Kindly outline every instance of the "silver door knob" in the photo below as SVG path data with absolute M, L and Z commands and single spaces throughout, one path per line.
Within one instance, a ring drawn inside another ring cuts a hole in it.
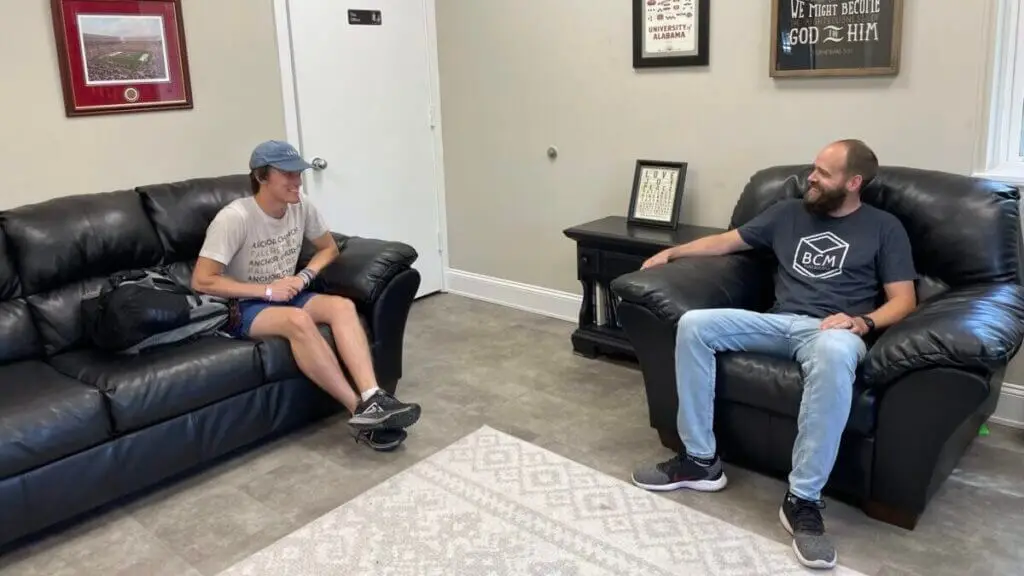
M 322 170 L 326 168 L 328 164 L 327 161 L 319 157 L 312 158 L 311 164 L 315 170 Z

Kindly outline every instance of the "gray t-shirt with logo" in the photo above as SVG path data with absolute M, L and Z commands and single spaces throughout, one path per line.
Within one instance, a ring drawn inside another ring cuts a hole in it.
M 801 199 L 790 199 L 776 203 L 737 230 L 744 242 L 755 248 L 772 250 L 779 264 L 775 287 L 776 303 L 770 312 L 799 314 L 822 318 L 841 312 L 853 316 L 871 313 L 884 301 L 884 284 L 917 279 L 909 238 L 900 221 L 892 214 L 864 203 L 851 214 L 838 218 L 817 216 L 806 210 Z
M 225 274 L 239 282 L 266 284 L 295 274 L 303 238 L 312 240 L 324 235 L 329 229 L 319 211 L 307 201 L 289 205 L 284 216 L 280 218 L 271 217 L 259 207 L 254 197 L 246 197 L 235 200 L 221 209 L 208 227 L 206 237 L 199 255 L 225 265 Z

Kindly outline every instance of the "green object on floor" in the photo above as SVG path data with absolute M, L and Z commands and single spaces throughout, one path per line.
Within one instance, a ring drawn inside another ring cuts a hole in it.
M 987 424 L 982 424 L 979 431 L 979 435 L 982 436 L 988 436 L 990 432 L 988 427 Z

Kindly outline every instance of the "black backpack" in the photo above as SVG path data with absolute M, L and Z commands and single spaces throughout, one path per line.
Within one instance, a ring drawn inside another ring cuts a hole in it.
M 125 272 L 112 275 L 97 295 L 82 300 L 82 311 L 85 336 L 95 348 L 116 352 L 131 354 L 156 346 L 195 338 L 203 335 L 216 333 L 228 321 L 228 307 L 226 299 L 196 293 L 190 287 L 179 282 L 162 267 Z

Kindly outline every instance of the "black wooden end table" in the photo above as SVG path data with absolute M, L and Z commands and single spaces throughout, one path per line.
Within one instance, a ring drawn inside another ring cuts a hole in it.
M 724 229 L 680 224 L 676 230 L 629 224 L 625 217 L 611 216 L 566 229 L 563 234 L 577 242 L 577 275 L 583 289 L 578 325 L 571 338 L 574 351 L 591 359 L 599 355 L 620 356 L 636 359 L 632 346 L 618 322 L 616 311 L 618 301 L 609 288 L 610 283 L 619 276 L 638 270 L 647 258 L 666 248 L 725 231 Z

